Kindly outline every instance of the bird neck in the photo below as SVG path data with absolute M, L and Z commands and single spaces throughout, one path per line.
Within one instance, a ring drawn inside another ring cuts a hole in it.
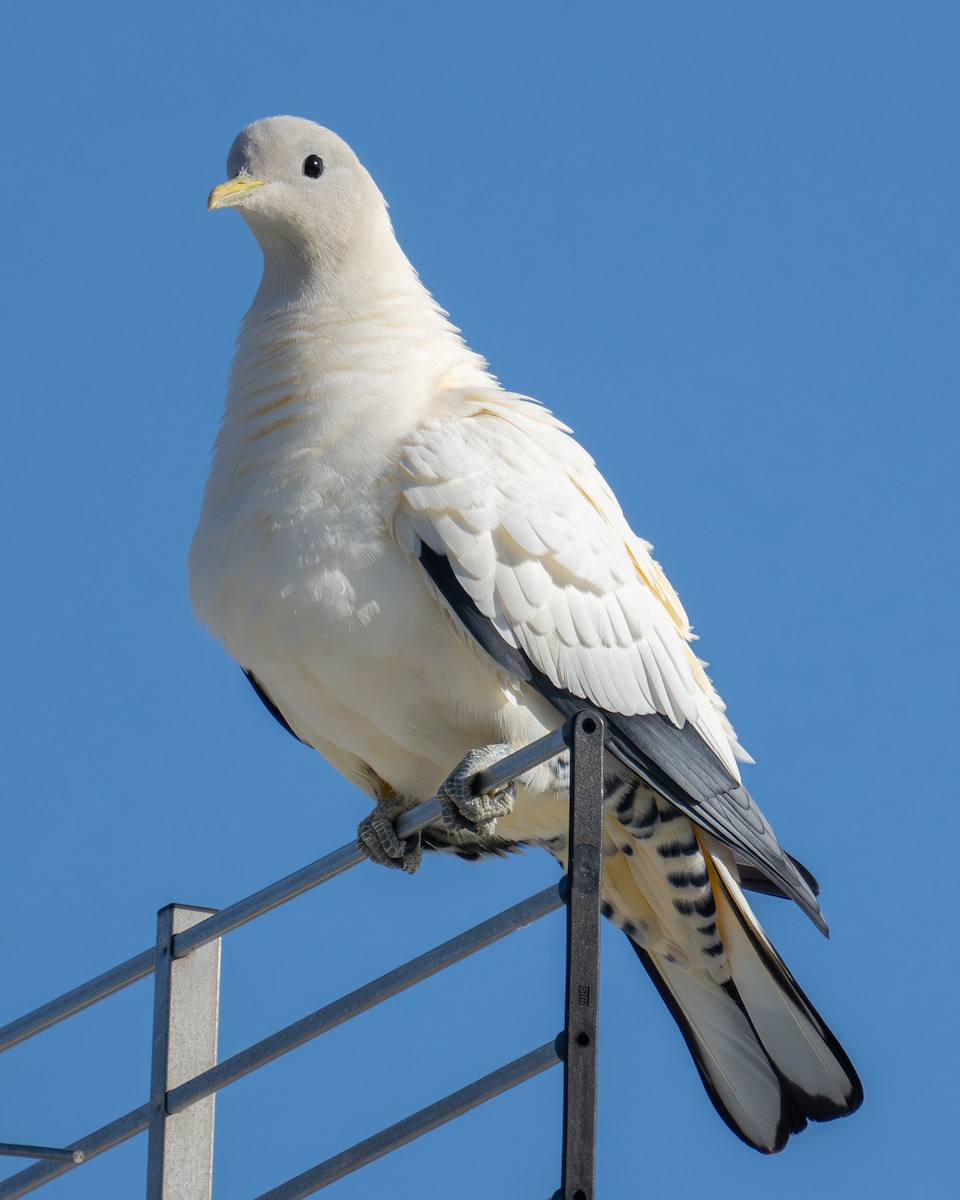
M 389 237 L 373 238 L 349 258 L 312 256 L 298 265 L 291 262 L 289 247 L 262 243 L 265 260 L 264 279 L 242 326 L 228 394 L 220 443 L 269 437 L 270 446 L 308 441 L 312 446 L 333 444 L 359 429 L 373 430 L 384 445 L 404 436 L 437 406 L 438 395 L 451 389 L 496 386 L 482 359 L 467 348 L 458 332 L 430 295 L 397 244 L 384 216 Z
M 364 228 L 362 237 L 341 248 L 289 242 L 278 234 L 272 241 L 259 234 L 265 265 L 260 287 L 245 320 L 240 342 L 276 339 L 278 332 L 287 335 L 286 352 L 301 357 L 315 380 L 346 371 L 355 376 L 368 375 L 385 379 L 401 377 L 429 379 L 435 371 L 465 385 L 491 384 L 484 361 L 466 347 L 458 331 L 424 286 L 397 242 L 384 209 Z

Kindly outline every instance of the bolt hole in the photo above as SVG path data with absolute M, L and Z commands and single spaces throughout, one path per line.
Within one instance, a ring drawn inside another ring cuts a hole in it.
M 593 734 L 597 729 L 597 723 L 593 718 L 588 717 L 583 720 L 581 728 L 585 734 Z
M 587 1196 L 586 1192 L 582 1189 L 577 1189 L 573 1195 L 573 1200 L 587 1200 Z
M 584 1047 L 590 1045 L 590 1038 L 588 1034 L 583 1031 L 576 1036 L 576 1042 L 579 1046 Z

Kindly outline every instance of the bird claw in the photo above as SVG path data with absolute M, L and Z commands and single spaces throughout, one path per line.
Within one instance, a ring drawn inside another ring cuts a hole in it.
M 397 817 L 409 807 L 401 798 L 380 799 L 374 810 L 359 823 L 357 834 L 357 849 L 375 863 L 412 874 L 419 868 L 422 856 L 421 835 L 417 834 L 408 838 L 400 838 L 396 831 L 394 823 Z
M 505 744 L 494 744 L 470 751 L 440 786 L 438 793 L 444 827 L 448 834 L 455 835 L 467 833 L 485 838 L 494 835 L 498 818 L 509 815 L 512 811 L 516 801 L 516 783 L 487 794 L 475 795 L 472 788 L 473 780 L 477 774 L 495 764 L 512 751 L 512 746 Z

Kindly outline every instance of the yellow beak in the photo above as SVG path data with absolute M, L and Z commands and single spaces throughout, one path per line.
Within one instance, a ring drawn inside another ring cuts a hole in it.
M 235 205 L 239 202 L 254 189 L 263 185 L 264 181 L 254 179 L 243 175 L 239 175 L 213 189 L 208 198 L 208 210 L 214 210 Z

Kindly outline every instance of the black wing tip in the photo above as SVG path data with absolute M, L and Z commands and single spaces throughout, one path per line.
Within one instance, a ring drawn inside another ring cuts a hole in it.
M 756 866 L 734 853 L 741 885 L 746 890 L 783 899 L 791 899 L 780 885 Z M 819 881 L 807 867 L 792 855 L 787 853 L 786 857 L 790 860 L 815 897 L 819 898 L 821 891 Z
M 820 884 L 816 877 L 802 862 L 792 855 L 787 852 L 787 857 L 804 880 L 814 896 L 819 897 L 821 892 Z

